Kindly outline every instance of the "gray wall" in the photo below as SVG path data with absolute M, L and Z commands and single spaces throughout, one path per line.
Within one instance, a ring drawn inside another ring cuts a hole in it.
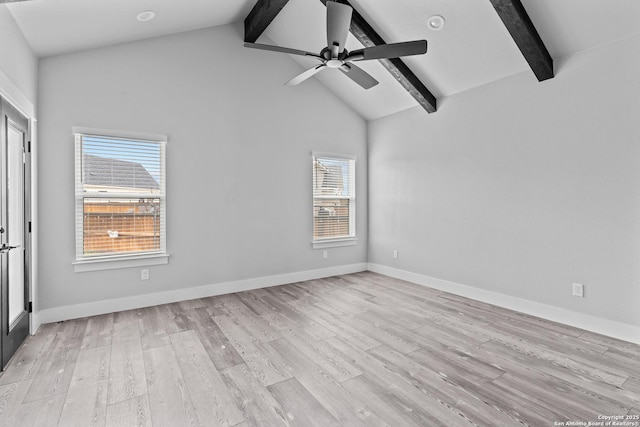
M 15 85 L 30 102 L 35 105 L 37 96 L 37 59 L 31 50 L 21 31 L 18 27 L 8 9 L 0 4 L 0 69 Z
M 634 325 L 640 325 L 640 113 L 640 37 L 634 37 L 557 62 L 557 77 L 541 84 L 528 72 L 445 99 L 437 113 L 428 116 L 419 107 L 369 123 L 370 262 Z M 585 299 L 571 296 L 571 282 L 585 284 Z M 393 249 L 399 250 L 399 259 L 392 259 Z
M 242 48 L 242 29 L 235 25 L 219 27 L 44 59 L 39 68 L 40 154 L 40 309 L 314 269 L 367 262 L 366 123 L 313 79 L 295 88 L 282 85 L 302 68 L 286 56 Z M 150 281 L 140 281 L 140 268 L 96 272 L 74 273 L 74 162 L 72 125 L 168 135 L 167 161 L 168 239 L 169 265 L 150 267 Z M 350 154 L 358 157 L 357 246 L 329 249 L 329 259 L 322 259 L 322 251 L 311 250 L 312 225 L 311 150 Z
M 0 4 L 0 87 L 0 93 L 32 119 L 35 119 L 37 96 L 37 76 L 38 60 L 32 51 L 29 45 L 6 6 Z M 38 309 L 37 277 L 38 271 L 32 268 L 30 276 L 30 294 L 31 300 L 35 301 L 35 311 Z M 32 140 L 37 144 L 35 128 L 32 128 Z M 33 263 L 36 262 L 37 255 L 35 251 L 31 254 Z M 31 165 L 35 165 L 37 160 L 34 152 Z M 32 219 L 38 219 L 33 215 L 35 211 L 32 204 Z M 37 233 L 37 220 L 33 229 Z M 32 322 L 31 327 L 35 327 Z M 36 123 L 32 121 L 32 125 Z

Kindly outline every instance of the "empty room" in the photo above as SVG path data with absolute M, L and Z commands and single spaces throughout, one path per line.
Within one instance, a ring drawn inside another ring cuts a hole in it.
M 397 0 L 0 0 L 0 426 L 482 426 L 640 426 L 640 3 L 623 0 Z

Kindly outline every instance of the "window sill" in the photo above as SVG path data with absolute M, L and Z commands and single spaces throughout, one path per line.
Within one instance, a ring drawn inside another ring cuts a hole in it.
M 357 245 L 357 238 L 353 237 L 348 238 L 332 239 L 320 240 L 312 241 L 312 245 L 313 249 L 319 249 L 335 247 L 352 246 Z
M 121 257 L 79 260 L 73 263 L 75 273 L 84 272 L 117 269 L 131 268 L 156 265 L 168 264 L 169 254 L 153 254 L 151 255 L 125 256 Z

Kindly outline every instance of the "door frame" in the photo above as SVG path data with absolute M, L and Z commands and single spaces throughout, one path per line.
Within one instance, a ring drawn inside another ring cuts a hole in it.
M 38 244 L 37 195 L 37 122 L 34 105 L 1 69 L 0 72 L 0 95 L 24 116 L 28 119 L 28 133 L 31 149 L 30 166 L 26 172 L 30 175 L 25 177 L 25 216 L 31 219 L 30 253 L 25 256 L 29 262 L 25 269 L 25 273 L 29 279 L 29 299 L 32 303 L 33 310 L 30 314 L 30 335 L 35 334 L 41 324 L 38 313 Z
M 0 204 L 2 220 L 2 245 L 18 245 L 12 249 L 4 250 L 2 256 L 2 309 L 2 318 L 0 322 L 2 329 L 2 369 L 4 370 L 13 356 L 30 332 L 30 300 L 29 264 L 31 248 L 31 234 L 28 226 L 31 220 L 29 206 L 30 199 L 29 176 L 28 127 L 28 119 L 18 111 L 6 100 L 2 97 L 2 130 L 0 164 L 1 199 Z M 17 317 L 12 320 L 12 290 L 18 287 L 22 296 L 22 304 Z M 14 271 L 12 276 L 11 268 L 16 261 L 21 271 Z M 11 139 L 10 134 L 17 131 L 20 140 Z M 15 208 L 21 210 L 19 217 L 12 217 Z M 21 181 L 20 185 L 15 180 Z

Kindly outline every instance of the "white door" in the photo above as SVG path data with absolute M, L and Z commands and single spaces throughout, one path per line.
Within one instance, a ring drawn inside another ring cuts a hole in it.
M 1 270 L 0 281 L 2 301 L 0 306 L 2 334 L 1 347 L 2 360 L 1 367 L 3 368 L 28 334 L 29 328 L 28 282 L 25 265 L 27 258 L 27 242 L 25 226 L 27 218 L 25 202 L 26 152 L 28 125 L 28 120 L 3 99 L 1 103 L 2 121 L 2 135 L 0 149 L 0 263 Z

